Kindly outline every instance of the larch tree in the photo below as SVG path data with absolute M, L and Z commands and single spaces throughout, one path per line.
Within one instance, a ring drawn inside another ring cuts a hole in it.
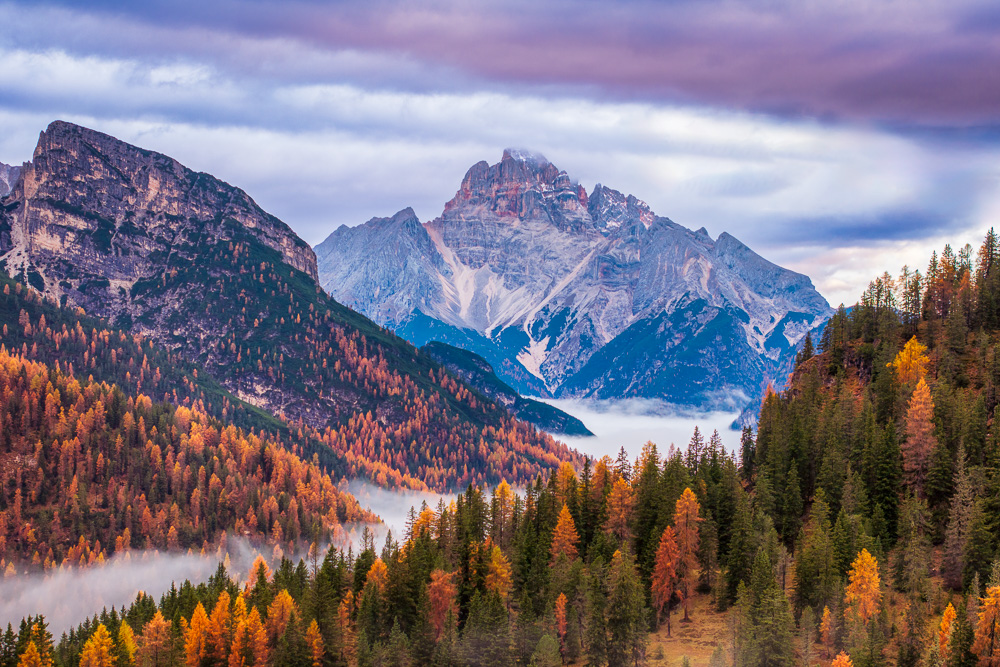
M 947 661 L 948 655 L 948 648 L 952 633 L 956 616 L 956 611 L 953 604 L 949 603 L 942 615 L 938 630 L 938 636 L 939 652 L 942 662 Z
M 914 335 L 904 346 L 891 363 L 886 365 L 894 369 L 898 380 L 901 384 L 910 385 L 923 379 L 926 374 L 926 368 L 929 361 L 927 354 L 927 347 L 920 343 Z
M 573 561 L 577 556 L 577 545 L 579 538 L 572 517 L 566 504 L 564 503 L 560 512 L 556 526 L 554 530 L 550 551 L 551 555 L 550 566 L 554 566 L 561 557 L 565 557 L 567 561 Z
M 128 667 L 135 664 L 135 659 L 137 646 L 133 630 L 129 624 L 123 620 L 119 628 L 117 646 L 119 650 L 118 657 L 119 667 Z
M 655 557 L 651 588 L 653 603 L 657 622 L 665 609 L 667 613 L 666 617 L 668 637 L 671 636 L 670 611 L 669 605 L 674 593 L 677 576 L 677 569 L 679 558 L 679 552 L 673 527 L 668 525 L 661 536 Z
M 80 667 L 115 667 L 114 644 L 111 636 L 104 624 L 99 624 L 93 634 L 84 645 L 80 657 Z
M 312 667 L 321 667 L 324 654 L 324 646 L 322 636 L 316 619 L 313 619 L 310 623 L 306 632 L 306 641 L 309 648 L 310 655 L 312 662 Z
M 824 606 L 819 629 L 819 634 L 820 640 L 828 656 L 833 647 L 834 639 L 834 621 L 833 616 L 828 606 Z
M 560 593 L 556 601 L 554 610 L 555 616 L 557 635 L 559 642 L 559 647 L 560 655 L 565 659 L 566 653 L 565 640 L 567 629 L 567 612 L 566 614 L 567 599 L 565 593 Z
M 199 603 L 195 609 L 184 637 L 185 666 L 190 667 L 199 667 L 208 656 L 208 633 L 209 621 L 203 605 Z
M 632 538 L 631 526 L 634 503 L 634 496 L 629 484 L 624 477 L 619 477 L 615 481 L 607 500 L 607 518 L 604 528 L 607 533 L 616 537 L 622 543 L 626 543 Z
M 503 553 L 500 547 L 494 544 L 490 551 L 490 556 L 487 565 L 487 571 L 485 581 L 485 585 L 488 590 L 496 594 L 505 602 L 507 601 L 512 585 L 510 564 L 507 558 Z
M 849 581 L 845 591 L 845 602 L 848 607 L 848 611 L 866 624 L 879 610 L 882 596 L 877 561 L 866 549 L 862 549 L 853 563 L 848 573 Z
M 52 663 L 51 660 L 45 661 L 39 651 L 34 641 L 29 641 L 18 662 L 18 667 L 51 667 Z
M 275 597 L 267 611 L 267 615 L 266 626 L 267 634 L 272 645 L 277 643 L 278 639 L 284 634 L 293 616 L 297 614 L 297 607 L 293 599 L 286 589 L 282 589 Z
M 980 667 L 1000 667 L 1000 585 L 988 587 L 986 597 L 982 599 L 975 631 L 975 637 L 972 647 L 972 652 L 978 657 Z
M 232 620 L 230 610 L 230 597 L 227 591 L 223 590 L 220 593 L 215 606 L 209 618 L 207 648 L 209 655 L 216 664 L 227 664 L 229 649 L 232 642 Z
M 836 657 L 831 664 L 831 667 L 853 667 L 853 663 L 849 655 L 844 652 L 840 652 Z
M 172 623 L 163 617 L 162 612 L 158 610 L 150 621 L 146 624 L 138 641 L 137 654 L 139 663 L 146 667 L 165 667 L 172 662 Z
M 447 573 L 442 570 L 438 569 L 431 572 L 431 580 L 428 586 L 428 596 L 430 603 L 430 619 L 434 634 L 435 641 L 439 641 L 450 623 L 455 624 L 458 619 L 458 609 L 456 597 L 458 590 L 454 580 L 455 572 Z
M 906 482 L 920 497 L 924 497 L 924 484 L 926 480 L 932 453 L 937 443 L 934 433 L 934 405 L 930 390 L 925 380 L 921 377 L 909 401 L 906 418 L 906 437 L 902 445 L 903 465 Z
M 690 621 L 689 602 L 694 593 L 698 578 L 698 551 L 700 535 L 699 524 L 703 519 L 699 516 L 700 506 L 694 492 L 689 488 L 685 488 L 675 505 L 674 526 L 678 551 L 677 565 L 676 569 L 679 583 L 677 591 L 684 605 L 684 621 Z

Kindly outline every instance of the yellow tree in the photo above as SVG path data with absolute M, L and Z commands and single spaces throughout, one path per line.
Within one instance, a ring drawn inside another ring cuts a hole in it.
M 630 527 L 634 503 L 634 497 L 628 482 L 619 477 L 615 481 L 608 498 L 608 517 L 605 523 L 605 531 L 610 534 L 616 536 L 620 541 L 625 542 L 631 539 L 631 531 Z
M 246 626 L 248 642 L 253 658 L 253 664 L 256 666 L 266 666 L 268 663 L 269 655 L 267 639 L 267 633 L 257 608 L 253 607 L 248 615 Z
M 694 592 L 697 582 L 699 536 L 699 524 L 702 520 L 699 515 L 700 506 L 694 493 L 690 488 L 686 488 L 675 504 L 674 525 L 678 550 L 678 565 L 676 569 L 679 583 L 678 592 L 684 606 L 684 621 L 689 621 L 689 601 Z
M 825 606 L 822 614 L 819 632 L 821 642 L 826 651 L 826 655 L 829 656 L 829 653 L 833 646 L 833 617 L 828 606 Z
M 956 617 L 956 610 L 950 602 L 943 613 L 938 631 L 939 649 L 939 653 L 943 663 L 947 661 L 948 653 L 948 647 Z
M 973 653 L 979 658 L 979 667 L 1000 667 L 1000 586 L 992 586 L 987 589 L 987 595 L 982 600 L 972 648 Z
M 923 496 L 923 489 L 932 453 L 937 442 L 934 433 L 934 405 L 930 390 L 923 378 L 921 378 L 909 402 L 906 418 L 906 436 L 902 444 L 903 464 L 906 481 L 910 487 L 916 491 L 918 495 Z
M 579 540 L 572 517 L 565 502 L 560 512 L 554 532 L 550 551 L 551 555 L 550 566 L 554 566 L 561 555 L 565 556 L 568 561 L 573 561 L 577 556 L 577 550 L 576 545 Z
M 384 592 L 387 580 L 388 574 L 386 565 L 379 556 L 373 563 L 367 574 L 365 586 L 372 584 L 377 585 L 380 591 Z
M 853 667 L 853 663 L 850 657 L 845 652 L 840 652 L 831 664 L 831 667 Z
M 512 586 L 510 565 L 499 546 L 493 545 L 490 553 L 490 557 L 487 566 L 487 572 L 485 582 L 487 590 L 496 593 L 502 600 L 506 601 Z
M 127 622 L 123 620 L 119 628 L 118 637 L 118 644 L 122 650 L 122 655 L 127 665 L 119 665 L 119 667 L 128 667 L 135 664 L 135 659 L 137 647 L 134 632 Z
M 208 656 L 208 645 L 207 647 L 209 619 L 203 606 L 200 602 L 195 609 L 188 627 L 185 633 L 185 663 L 187 667 L 199 667 Z
M 679 558 L 679 552 L 673 527 L 668 525 L 661 536 L 655 557 L 652 578 L 652 590 L 653 606 L 656 613 L 657 624 L 665 608 L 667 612 L 667 624 L 668 638 L 671 633 L 669 602 L 673 596 L 677 577 L 677 569 Z
M 80 667 L 114 667 L 115 661 L 113 654 L 114 646 L 111 635 L 103 624 L 99 624 L 93 634 L 84 645 L 80 657 Z
M 138 660 L 144 667 L 166 667 L 171 661 L 172 623 L 164 618 L 161 612 L 157 611 L 153 617 L 145 626 L 139 639 L 137 652 Z
M 845 592 L 845 601 L 848 606 L 848 611 L 866 624 L 878 612 L 881 599 L 880 580 L 877 561 L 866 549 L 862 549 L 853 563 L 849 572 L 849 582 Z
M 29 641 L 18 662 L 18 667 L 51 667 L 52 663 L 51 660 L 47 661 L 41 655 L 34 641 Z
M 903 384 L 909 385 L 922 379 L 926 373 L 926 367 L 929 360 L 926 347 L 917 340 L 914 335 L 905 345 L 892 362 L 886 365 L 894 368 L 898 380 Z
M 306 634 L 306 641 L 309 648 L 312 663 L 312 667 L 321 667 L 324 653 L 324 647 L 321 633 L 316 619 L 313 619 L 309 625 Z
M 278 640 L 284 633 L 293 615 L 297 614 L 297 609 L 296 604 L 287 590 L 282 589 L 275 597 L 267 611 L 267 619 L 266 624 L 267 634 L 272 644 L 276 644 Z
M 221 591 L 210 617 L 207 634 L 207 650 L 209 655 L 213 660 L 215 664 L 223 665 L 228 663 L 229 651 L 232 640 L 233 628 L 230 610 L 230 597 L 227 591 Z
M 342 663 L 349 664 L 353 664 L 355 653 L 355 641 L 354 630 L 351 615 L 354 603 L 352 590 L 348 590 L 338 606 L 337 617 L 337 625 L 341 638 L 341 654 L 339 658 Z

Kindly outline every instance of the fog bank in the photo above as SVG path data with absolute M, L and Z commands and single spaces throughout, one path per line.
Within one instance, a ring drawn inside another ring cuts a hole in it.
M 731 452 L 738 451 L 741 432 L 730 428 L 739 415 L 739 411 L 684 412 L 655 400 L 639 399 L 607 400 L 603 401 L 574 399 L 539 399 L 580 419 L 595 435 L 591 437 L 573 437 L 560 435 L 556 437 L 582 453 L 599 458 L 605 455 L 615 458 L 623 446 L 634 461 L 647 441 L 654 441 L 662 455 L 673 444 L 684 451 L 697 425 L 707 442 L 714 429 L 718 430 L 725 448 Z

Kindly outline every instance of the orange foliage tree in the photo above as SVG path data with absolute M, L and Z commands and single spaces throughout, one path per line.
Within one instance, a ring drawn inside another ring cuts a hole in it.
M 669 605 L 672 597 L 677 579 L 677 568 L 680 555 L 673 527 L 668 525 L 661 536 L 655 557 L 651 590 L 657 623 L 665 608 L 667 612 L 667 628 L 668 636 L 671 636 Z
M 698 550 L 700 538 L 699 529 L 699 524 L 702 520 L 699 515 L 700 506 L 694 493 L 690 488 L 686 488 L 676 502 L 674 518 L 674 526 L 678 550 L 677 573 L 679 583 L 678 592 L 684 605 L 684 620 L 689 621 L 689 601 L 693 594 L 697 583 L 698 555 Z
M 449 622 L 456 623 L 458 614 L 457 597 L 457 587 L 453 580 L 456 573 L 447 573 L 439 569 L 431 571 L 431 580 L 428 586 L 428 595 L 430 602 L 430 620 L 434 631 L 435 641 L 439 641 Z
M 972 651 L 979 658 L 979 667 L 1000 667 L 1000 586 L 992 586 L 988 588 L 986 597 L 981 600 L 981 607 L 978 617 Z
M 572 517 L 566 504 L 563 503 L 553 535 L 550 552 L 551 556 L 550 565 L 555 565 L 559 558 L 564 556 L 569 562 L 577 558 L 577 544 L 579 540 Z
M 848 611 L 866 624 L 878 612 L 881 600 L 880 578 L 877 561 L 866 549 L 862 549 L 852 564 L 848 574 L 849 578 L 849 583 L 845 591 L 845 602 L 848 606 Z

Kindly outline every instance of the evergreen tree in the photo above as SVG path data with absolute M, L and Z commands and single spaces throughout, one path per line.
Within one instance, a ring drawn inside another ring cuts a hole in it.
M 608 592 L 606 613 L 608 632 L 608 644 L 607 655 L 609 665 L 641 665 L 645 663 L 645 657 L 647 637 L 645 597 L 632 556 L 627 552 L 617 551 L 612 559 L 608 574 L 607 588 Z

